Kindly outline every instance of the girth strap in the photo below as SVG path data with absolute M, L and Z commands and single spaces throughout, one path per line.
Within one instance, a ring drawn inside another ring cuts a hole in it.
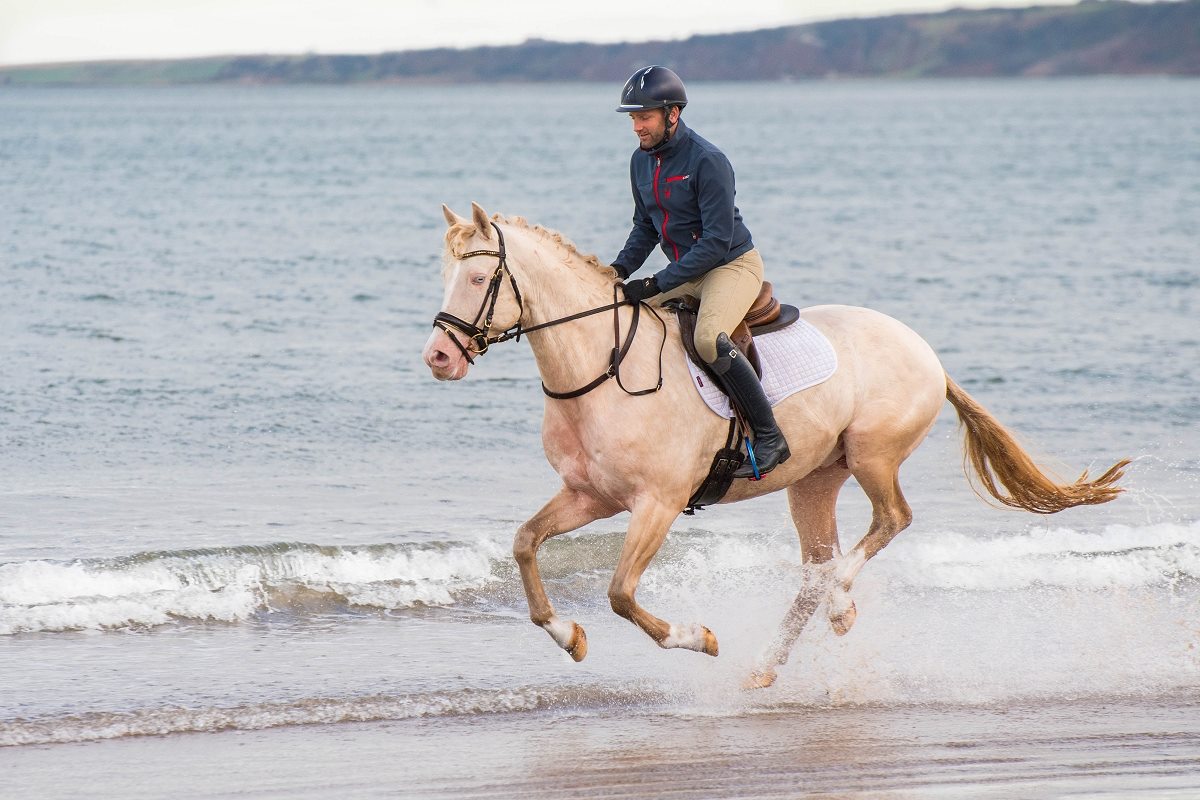
M 740 447 L 739 419 L 736 415 L 730 419 L 725 447 L 716 452 L 708 474 L 691 497 L 683 511 L 684 515 L 694 515 L 696 510 L 702 510 L 704 506 L 719 502 L 728 491 L 734 479 L 734 472 L 743 464 L 745 457 Z

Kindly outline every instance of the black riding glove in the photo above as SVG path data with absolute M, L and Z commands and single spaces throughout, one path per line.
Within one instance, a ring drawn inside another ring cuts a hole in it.
M 614 263 L 610 265 L 616 272 L 622 281 L 626 280 L 629 276 L 629 272 L 624 266 Z
M 661 293 L 656 277 L 650 277 L 643 279 L 625 281 L 622 285 L 626 299 L 636 302 L 639 302 Z

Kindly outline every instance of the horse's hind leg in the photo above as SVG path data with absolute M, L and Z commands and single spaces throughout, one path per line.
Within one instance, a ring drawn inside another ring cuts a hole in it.
M 848 593 L 855 578 L 866 562 L 881 550 L 900 532 L 912 522 L 912 512 L 901 491 L 898 480 L 899 463 L 891 458 L 853 464 L 852 472 L 872 503 L 872 522 L 867 534 L 843 557 L 837 560 L 829 596 L 829 619 L 835 634 L 844 635 L 855 622 L 856 609 Z
M 840 489 L 850 475 L 849 469 L 836 464 L 815 471 L 788 488 L 789 507 L 799 536 L 803 564 L 802 585 L 786 614 L 765 658 L 745 683 L 745 688 L 762 688 L 772 685 L 776 678 L 776 668 L 786 663 L 792 648 L 828 589 L 832 576 L 831 561 L 840 555 L 836 518 L 836 502 Z
M 661 546 L 673 521 L 679 515 L 678 504 L 644 503 L 635 508 L 608 594 L 613 611 L 637 625 L 663 648 L 681 648 L 694 650 L 715 656 L 719 653 L 717 640 L 710 630 L 699 624 L 680 626 L 670 624 L 652 615 L 636 602 L 635 595 L 640 578 Z
M 546 539 L 578 528 L 595 520 L 612 516 L 617 510 L 601 506 L 592 498 L 564 486 L 541 510 L 519 528 L 514 541 L 513 552 L 520 570 L 532 621 L 547 631 L 560 647 L 567 651 L 576 662 L 581 661 L 587 653 L 586 633 L 577 623 L 558 619 L 546 594 L 538 569 L 537 550 Z

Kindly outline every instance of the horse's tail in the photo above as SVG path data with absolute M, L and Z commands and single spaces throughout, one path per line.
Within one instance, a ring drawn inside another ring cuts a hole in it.
M 1049 514 L 1080 505 L 1095 505 L 1113 500 L 1123 489 L 1115 485 L 1122 477 L 1129 460 L 1122 460 L 1096 479 L 1089 481 L 1086 470 L 1073 484 L 1060 485 L 1045 474 L 1005 428 L 985 409 L 947 375 L 947 398 L 955 408 L 965 432 L 964 470 L 969 463 L 989 494 L 1004 505 L 1037 513 Z M 1007 493 L 1002 492 L 997 483 L 1003 486 Z

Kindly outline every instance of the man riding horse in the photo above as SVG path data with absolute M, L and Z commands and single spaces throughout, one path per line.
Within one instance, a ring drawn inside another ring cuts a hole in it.
M 670 68 L 650 65 L 634 73 L 623 88 L 618 112 L 629 113 L 640 145 L 631 158 L 630 175 L 635 207 L 632 232 L 612 265 L 622 277 L 625 297 L 636 302 L 661 295 L 662 300 L 690 296 L 700 300 L 694 340 L 698 353 L 717 374 L 743 414 L 753 434 L 753 458 L 735 472 L 735 477 L 751 478 L 768 473 L 791 455 L 754 368 L 734 347 L 729 337 L 756 299 L 763 283 L 763 262 L 735 203 L 735 174 L 727 157 L 715 146 L 688 128 L 679 116 L 688 102 L 683 82 Z M 671 262 L 650 278 L 628 280 L 642 265 L 657 244 Z

